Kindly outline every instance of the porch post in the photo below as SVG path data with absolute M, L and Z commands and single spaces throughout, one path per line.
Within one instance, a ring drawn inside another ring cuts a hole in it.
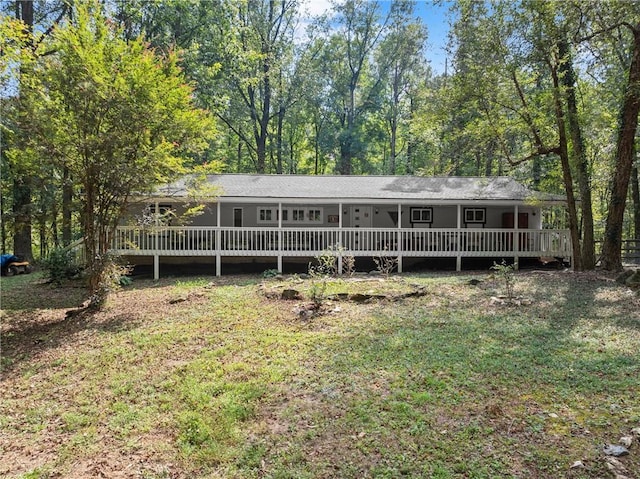
M 221 208 L 220 201 L 217 201 L 216 215 L 217 217 L 215 236 L 216 266 L 216 276 L 221 276 L 221 251 L 222 247 L 221 242 L 221 233 L 220 229 L 221 225 Z
M 514 259 L 514 269 L 517 270 L 519 269 L 519 256 L 518 254 L 520 250 L 520 236 L 518 232 L 519 226 L 519 206 L 516 204 L 514 207 L 514 250 L 515 254 Z
M 154 281 L 160 280 L 159 279 L 159 256 L 158 254 L 154 254 L 154 261 L 153 265 L 154 269 Z
M 402 206 L 399 202 L 397 207 L 398 211 L 398 235 L 397 244 L 396 248 L 398 252 L 398 273 L 402 273 L 403 268 L 402 243 L 402 214 L 401 216 L 402 210 Z
M 282 246 L 282 202 L 278 202 L 278 247 L 277 266 L 278 272 L 282 275 L 283 269 Z
M 461 213 L 462 209 L 460 203 L 457 206 L 457 237 L 456 246 L 457 250 L 456 265 L 456 271 L 461 271 L 462 264 L 461 247 L 461 243 L 462 239 L 461 234 Z
M 158 229 L 160 225 L 159 201 L 156 198 L 154 203 L 155 211 L 155 215 L 154 222 L 156 230 L 155 239 L 155 245 L 156 251 L 159 247 L 159 234 Z M 159 280 L 159 256 L 156 252 L 154 255 L 154 263 L 153 261 L 154 269 L 154 281 Z
M 339 214 L 338 233 L 339 237 L 337 245 L 338 253 L 338 274 L 342 276 L 343 270 L 343 258 L 342 235 L 342 211 L 343 205 L 341 202 L 338 204 L 339 210 Z

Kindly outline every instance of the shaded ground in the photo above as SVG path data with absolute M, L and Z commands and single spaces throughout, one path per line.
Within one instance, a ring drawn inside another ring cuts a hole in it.
M 164 279 L 157 283 L 140 278 L 116 295 L 105 312 L 66 319 L 65 312 L 83 302 L 84 290 L 73 282 L 60 288 L 40 282 L 37 275 L 2 279 L 0 439 L 0 476 L 9 478 L 86 477 L 168 478 L 217 477 L 311 477 L 558 478 L 612 478 L 601 445 L 616 442 L 640 426 L 640 405 L 636 399 L 640 384 L 640 300 L 633 292 L 598 274 L 531 272 L 516 276 L 516 295 L 529 300 L 525 306 L 496 306 L 490 298 L 502 292 L 502 283 L 486 274 L 433 274 L 327 282 L 325 295 L 355 290 L 370 294 L 427 288 L 427 295 L 398 302 L 326 303 L 324 315 L 302 322 L 294 312 L 296 302 L 270 299 L 261 294 L 261 279 L 251 276 Z M 629 455 L 621 458 L 618 473 L 640 478 L 640 444 L 634 436 Z M 306 296 L 323 284 L 294 279 L 268 282 L 271 287 L 295 287 Z

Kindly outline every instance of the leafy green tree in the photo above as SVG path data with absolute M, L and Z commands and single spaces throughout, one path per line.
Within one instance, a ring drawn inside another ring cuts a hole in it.
M 363 132 L 369 116 L 374 109 L 379 96 L 381 78 L 375 78 L 371 73 L 371 57 L 382 39 L 387 27 L 388 15 L 382 18 L 379 1 L 345 0 L 333 4 L 335 16 L 324 19 L 324 30 L 326 35 L 330 35 L 330 39 L 326 44 L 325 65 L 330 76 L 332 104 L 340 130 L 338 135 L 339 153 L 337 164 L 337 172 L 344 175 L 352 174 L 354 170 L 354 162 L 364 154 Z
M 89 288 L 94 306 L 100 306 L 105 298 L 101 285 L 109 267 L 105 259 L 114 229 L 123 216 L 130 196 L 148 191 L 160 181 L 184 171 L 182 162 L 187 154 L 202 151 L 211 132 L 211 123 L 206 112 L 194 108 L 191 88 L 185 84 L 174 53 L 159 58 L 141 39 L 125 41 L 106 19 L 100 3 L 91 1 L 74 6 L 74 23 L 56 30 L 51 47 L 58 53 L 44 58 L 29 77 L 28 87 L 23 92 L 25 108 L 21 126 L 32 135 L 31 146 L 36 154 L 47 152 L 62 166 L 67 167 L 81 190 L 81 215 L 90 274 Z
M 389 159 L 387 171 L 392 174 L 396 174 L 401 153 L 407 146 L 407 134 L 405 133 L 403 142 L 401 129 L 406 128 L 410 113 L 411 100 L 410 96 L 412 83 L 416 75 L 427 75 L 424 63 L 424 49 L 427 38 L 427 29 L 419 20 L 414 19 L 415 2 L 409 1 L 399 1 L 392 4 L 390 14 L 389 32 L 381 42 L 376 52 L 379 74 L 384 80 L 383 107 L 385 114 L 385 120 L 388 131 Z

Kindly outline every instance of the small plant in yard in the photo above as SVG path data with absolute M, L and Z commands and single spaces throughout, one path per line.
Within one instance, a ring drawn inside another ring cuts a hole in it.
M 262 277 L 266 279 L 275 277 L 279 275 L 279 271 L 276 269 L 267 269 L 269 270 L 265 270 L 262 274 Z
M 504 260 L 499 264 L 495 262 L 491 268 L 493 270 L 496 272 L 497 277 L 501 279 L 504 285 L 505 290 L 505 294 L 508 300 L 514 299 L 515 268 L 512 264 L 507 264 Z
M 317 265 L 309 264 L 308 270 L 308 274 L 310 278 L 310 284 L 309 293 L 311 301 L 313 302 L 316 310 L 319 310 L 326 296 L 327 283 L 328 275 L 322 267 L 322 265 Z
M 317 264 L 313 267 L 316 274 L 321 274 L 328 276 L 336 276 L 338 272 L 338 257 L 340 250 L 338 247 L 330 247 L 325 250 L 319 255 L 315 257 Z
M 397 257 L 389 256 L 385 256 L 381 255 L 373 258 L 376 265 L 377 271 L 385 276 L 389 276 L 397 267 L 398 261 Z
M 348 276 L 352 276 L 355 272 L 355 257 L 352 255 L 346 255 L 342 257 L 343 274 L 344 274 Z

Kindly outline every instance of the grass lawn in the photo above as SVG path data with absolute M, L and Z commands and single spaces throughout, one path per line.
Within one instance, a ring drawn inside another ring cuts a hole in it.
M 325 304 L 325 314 L 304 320 L 293 311 L 300 301 L 285 301 L 264 295 L 258 277 L 238 276 L 221 278 L 141 280 L 115 294 L 104 312 L 65 319 L 65 312 L 82 302 L 84 290 L 75 284 L 56 287 L 43 283 L 37 274 L 2 279 L 2 378 L 0 384 L 0 476 L 11 478 L 370 478 L 613 478 L 602 449 L 604 444 L 616 444 L 640 425 L 640 296 L 598 274 L 532 272 L 516 274 L 515 294 L 526 299 L 519 307 L 491 303 L 503 286 L 488 274 L 437 274 L 332 281 L 325 292 L 404 292 L 424 286 L 425 295 L 395 301 L 377 300 L 361 303 L 338 301 Z M 640 443 L 637 436 L 616 467 L 630 478 L 640 478 Z M 292 287 L 307 295 L 318 286 L 295 278 L 263 280 L 271 287 Z M 481 280 L 477 286 L 469 284 L 470 277 Z

